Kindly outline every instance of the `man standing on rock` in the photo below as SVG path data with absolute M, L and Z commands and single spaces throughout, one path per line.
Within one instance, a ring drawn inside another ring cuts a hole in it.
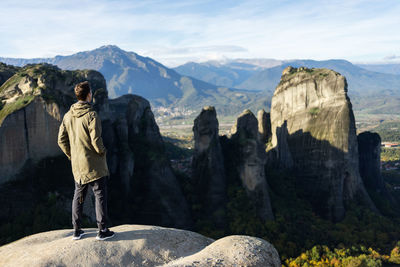
M 70 109 L 65 115 L 59 129 L 58 140 L 58 144 L 71 162 L 73 175 L 75 182 L 75 188 L 72 206 L 72 222 L 74 229 L 73 239 L 78 240 L 85 234 L 81 227 L 81 222 L 83 206 L 89 184 L 91 187 L 95 196 L 96 218 L 99 231 L 96 240 L 104 240 L 114 236 L 114 232 L 109 230 L 106 226 L 107 210 L 107 191 L 106 184 L 109 173 L 106 161 L 106 148 L 104 147 L 101 135 L 101 121 L 91 104 L 92 98 L 92 93 L 89 82 L 85 81 L 76 85 L 74 89 L 78 102 L 73 104 Z

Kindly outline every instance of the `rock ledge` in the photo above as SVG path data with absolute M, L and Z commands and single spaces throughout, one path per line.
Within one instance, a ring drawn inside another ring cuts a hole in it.
M 196 233 L 179 229 L 140 225 L 123 225 L 110 228 L 116 232 L 115 238 L 100 242 L 95 239 L 97 229 L 84 229 L 87 234 L 80 240 L 72 241 L 72 230 L 59 230 L 41 233 L 30 236 L 4 246 L 0 247 L 0 266 L 27 266 L 31 267 L 38 266 L 281 266 L 278 253 L 273 246 L 263 239 L 247 236 L 227 236 L 216 241 Z

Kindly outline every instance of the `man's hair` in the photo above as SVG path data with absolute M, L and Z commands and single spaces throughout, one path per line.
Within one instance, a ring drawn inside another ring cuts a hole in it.
M 85 101 L 91 89 L 88 81 L 84 81 L 84 82 L 79 83 L 75 86 L 74 91 L 77 98 L 79 100 Z

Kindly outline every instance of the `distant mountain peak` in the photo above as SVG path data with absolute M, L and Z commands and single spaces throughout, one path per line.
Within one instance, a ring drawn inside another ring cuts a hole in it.
M 120 48 L 116 45 L 104 45 L 100 47 L 93 50 L 115 50 L 122 51 L 126 52 Z

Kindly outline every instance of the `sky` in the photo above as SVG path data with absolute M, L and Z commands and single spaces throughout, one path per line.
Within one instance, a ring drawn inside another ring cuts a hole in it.
M 171 67 L 191 61 L 197 62 L 235 58 L 313 59 L 317 60 L 332 59 L 345 59 L 358 63 L 400 63 L 400 0 L 263 0 L 211 0 L 143 0 L 139 1 L 133 0 L 37 0 L 33 1 L 21 0 L 2 0 L 0 12 L 0 57 L 32 58 L 71 54 L 94 49 L 104 45 L 117 45 L 122 49 L 150 57 L 166 65 Z

